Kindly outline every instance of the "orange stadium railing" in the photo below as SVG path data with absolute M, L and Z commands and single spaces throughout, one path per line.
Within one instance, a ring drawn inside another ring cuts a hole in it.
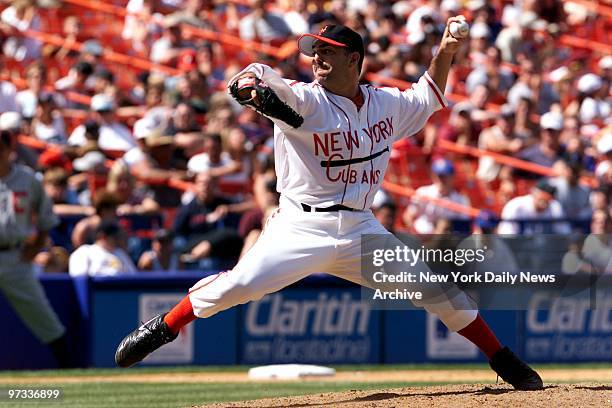
M 252 41 L 245 41 L 234 35 L 216 32 L 183 25 L 188 34 L 205 39 L 249 50 L 263 53 L 278 59 L 283 59 L 295 52 L 297 48 L 294 41 L 289 42 L 280 47 L 276 47 Z M 467 146 L 458 145 L 447 141 L 439 141 L 438 146 L 446 150 L 468 155 L 475 157 L 490 156 L 497 162 L 545 176 L 553 176 L 553 169 L 520 160 L 512 157 Z M 382 186 L 390 192 L 418 200 L 423 199 L 450 210 L 473 217 L 481 211 L 476 208 L 462 205 L 442 199 L 435 199 L 428 197 L 419 197 L 412 188 L 384 181 Z M 179 70 L 144 59 L 117 53 L 111 50 L 105 50 L 103 58 L 108 61 L 146 70 L 156 70 L 172 75 L 180 74 Z M 63 0 L 68 3 L 121 17 L 125 17 L 128 13 L 123 7 L 102 2 L 87 0 Z M 612 52 L 612 45 L 584 39 L 569 35 L 561 35 L 561 41 L 566 45 L 577 48 L 583 48 L 606 52 Z M 366 79 L 386 85 L 395 86 L 401 89 L 406 89 L 410 87 L 411 83 L 397 79 L 382 76 L 375 73 L 367 73 Z M 60 36 L 29 30 L 23 33 L 42 42 L 58 45 L 64 45 L 64 40 Z M 183 190 L 189 190 L 193 188 L 193 184 L 185 181 L 172 179 L 166 180 L 150 180 L 145 181 L 157 184 L 162 183 Z M 591 10 L 608 17 L 612 14 L 611 8 L 587 1 L 574 1 L 583 5 Z M 465 96 L 451 93 L 448 98 L 454 101 L 466 100 Z M 596 179 L 584 177 L 580 180 L 590 185 L 596 185 Z M 488 104 L 487 108 L 493 111 L 499 111 L 499 104 Z M 70 97 L 84 101 L 88 96 L 77 94 Z M 83 44 L 76 43 L 70 47 L 79 52 Z M 512 69 L 516 69 L 515 65 L 510 67 Z
M 71 91 L 62 92 L 65 98 L 73 102 L 86 105 L 89 105 L 91 101 L 91 97 L 75 92 Z M 25 80 L 21 78 L 12 76 L 10 77 L 7 75 L 1 75 L 0 79 L 6 80 L 12 83 L 19 89 L 27 88 L 27 84 Z M 52 92 L 56 90 L 51 86 L 45 86 L 44 90 L 48 92 Z
M 292 47 L 286 46 L 280 47 L 276 47 L 254 41 L 246 41 L 237 36 L 225 33 L 194 27 L 186 24 L 181 24 L 182 28 L 186 34 L 206 40 L 218 42 L 246 50 L 263 53 L 274 57 L 278 59 L 283 59 L 287 57 L 297 49 L 296 45 Z M 125 8 L 98 1 L 84 0 L 64 0 L 64 2 L 90 9 L 102 12 L 113 14 L 119 17 L 124 17 L 130 14 Z M 136 15 L 150 23 L 162 24 L 161 22 L 147 15 Z
M 71 91 L 61 91 L 60 93 L 69 101 L 84 105 L 89 106 L 91 102 L 91 98 L 90 96 Z M 86 119 L 88 116 L 88 112 L 80 109 L 60 108 L 62 113 L 65 118 L 72 118 L 82 120 Z M 10 82 L 18 89 L 23 89 L 27 87 L 26 81 L 22 78 L 5 75 L 0 75 L 0 79 Z M 125 107 L 119 107 L 117 110 L 117 115 L 124 118 L 137 117 L 141 115 L 133 113 L 134 108 L 139 109 L 141 108 L 138 106 L 129 106 Z M 56 92 L 53 86 L 48 85 L 43 87 L 44 90 L 51 93 Z
M 578 48 L 587 49 L 598 52 L 603 53 L 612 54 L 612 45 L 587 39 L 577 37 L 564 34 L 560 36 L 559 41 L 563 44 L 571 47 Z
M 138 180 L 148 184 L 165 185 L 183 191 L 190 191 L 194 189 L 194 184 L 183 180 L 169 178 L 169 179 L 150 178 L 144 177 L 138 177 Z M 25 135 L 20 135 L 18 138 L 19 143 L 25 146 L 38 150 L 48 150 L 52 151 L 63 152 L 62 146 L 50 144 L 33 137 Z M 110 168 L 114 162 L 113 160 L 107 160 L 104 165 L 108 168 Z
M 178 75 L 182 73 L 180 70 L 160 64 L 154 63 L 146 59 L 136 57 L 118 53 L 108 49 L 104 49 L 102 57 L 106 61 L 128 66 L 148 71 L 154 70 L 171 75 Z M 61 36 L 53 34 L 45 33 L 33 30 L 26 30 L 20 33 L 30 38 L 36 39 L 42 42 L 59 46 L 66 46 L 71 49 L 80 52 L 84 44 L 80 42 L 75 42 L 71 44 L 65 44 L 65 40 Z
M 582 0 L 564 0 L 565 3 L 572 2 L 570 3 L 575 3 L 582 6 L 591 11 L 597 14 L 608 18 L 612 18 L 612 7 L 600 3 L 596 1 Z
M 486 156 L 490 157 L 498 163 L 510 166 L 510 167 L 526 171 L 546 177 L 553 177 L 557 175 L 552 168 L 540 165 L 503 154 L 479 149 L 475 147 L 454 143 L 447 140 L 440 140 L 436 143 L 438 147 L 451 152 L 467 155 L 478 158 Z M 592 177 L 583 176 L 580 180 L 582 183 L 591 187 L 596 187 L 598 184 L 597 180 Z
M 416 190 L 412 188 L 387 181 L 383 181 L 382 187 L 388 192 L 406 197 L 416 201 L 424 201 L 429 202 L 435 205 L 455 212 L 464 215 L 471 217 L 477 217 L 481 210 L 473 207 L 460 204 L 445 199 L 423 196 L 416 194 Z
M 246 41 L 234 35 L 197 28 L 183 24 L 182 26 L 187 32 L 204 39 L 215 41 L 239 47 L 246 50 L 250 50 L 263 53 L 281 60 L 286 58 L 297 50 L 297 46 L 292 41 L 280 47 L 276 47 L 254 41 Z M 90 0 L 64 0 L 65 2 L 98 11 L 113 14 L 119 17 L 124 17 L 129 14 L 124 7 L 114 5 L 102 2 Z M 610 53 L 612 48 L 609 44 L 589 40 L 565 34 L 561 36 L 561 41 L 566 45 L 577 48 L 583 48 Z M 612 17 L 612 7 L 606 6 L 586 0 L 579 0 L 574 2 L 582 5 L 586 8 L 607 18 Z M 149 16 L 140 16 L 152 22 L 156 22 Z

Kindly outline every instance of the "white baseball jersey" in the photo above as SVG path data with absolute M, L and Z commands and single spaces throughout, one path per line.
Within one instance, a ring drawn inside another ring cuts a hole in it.
M 74 277 L 79 276 L 112 276 L 127 275 L 136 273 L 136 268 L 126 252 L 120 248 L 116 248 L 110 251 L 97 244 L 90 245 L 82 245 L 71 254 L 69 261 L 69 274 Z
M 0 247 L 14 247 L 10 249 L 0 248 L 0 291 L 29 329 L 44 343 L 48 343 L 59 338 L 65 333 L 65 329 L 52 308 L 39 281 L 33 272 L 30 264 L 21 260 L 21 251 L 19 247 L 35 227 L 40 231 L 48 231 L 60 222 L 52 211 L 52 204 L 34 173 L 30 168 L 14 163 L 8 175 L 0 179 Z
M 359 110 L 350 99 L 329 92 L 316 82 L 303 83 L 282 78 L 271 67 L 256 63 L 248 66 L 231 80 L 230 84 L 239 76 L 247 72 L 253 73 L 275 91 L 279 97 L 304 118 L 303 125 L 296 129 L 277 119 L 271 118 L 275 124 L 275 162 L 278 179 L 277 191 L 293 201 L 319 207 L 326 207 L 338 204 L 357 209 L 369 209 L 384 177 L 393 143 L 403 137 L 411 136 L 419 131 L 434 112 L 447 105 L 447 101 L 427 72 L 412 88 L 403 92 L 395 88 L 378 88 L 368 85 L 360 85 L 364 98 L 364 104 Z
M 191 288 L 189 295 L 196 316 L 208 317 L 236 305 L 261 298 L 313 273 L 325 272 L 362 285 L 370 285 L 361 273 L 362 237 L 367 234 L 388 236 L 393 247 L 404 245 L 380 224 L 369 209 L 382 180 L 388 163 L 392 143 L 399 138 L 412 135 L 420 130 L 433 112 L 446 104 L 442 94 L 426 73 L 411 90 L 401 92 L 397 89 L 360 86 L 365 102 L 359 111 L 351 100 L 328 92 L 316 83 L 305 84 L 280 78 L 271 68 L 260 64 L 252 64 L 241 73 L 252 72 L 275 90 L 277 94 L 305 119 L 298 130 L 275 118 L 275 155 L 278 189 L 282 193 L 279 209 L 269 217 L 263 232 L 255 244 L 232 270 L 204 278 Z M 434 289 L 424 290 L 423 301 L 412 302 L 437 315 L 453 331 L 461 330 L 476 318 L 477 312 L 463 293 L 448 299 Z M 366 211 L 306 212 L 299 203 L 322 207 L 339 204 Z M 429 267 L 423 263 L 413 267 L 424 272 Z
M 51 202 L 45 193 L 41 183 L 37 180 L 33 171 L 24 165 L 13 164 L 8 175 L 0 179 L 0 245 L 20 245 L 30 233 L 34 225 L 41 231 L 48 231 L 60 222 L 53 213 Z

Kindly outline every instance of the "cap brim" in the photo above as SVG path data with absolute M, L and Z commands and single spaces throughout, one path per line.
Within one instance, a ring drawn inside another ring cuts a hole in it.
M 312 57 L 314 56 L 313 46 L 315 41 L 319 40 L 331 45 L 343 47 L 347 47 L 347 45 L 322 36 L 311 34 L 304 34 L 298 38 L 298 47 L 301 53 L 307 56 Z

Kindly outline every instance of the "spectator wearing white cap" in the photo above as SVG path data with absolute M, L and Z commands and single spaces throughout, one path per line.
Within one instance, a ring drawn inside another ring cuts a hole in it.
M 18 112 L 12 111 L 1 113 L 0 116 L 0 131 L 7 131 L 15 137 L 21 133 L 23 129 L 24 122 L 21 115 Z M 24 144 L 18 143 L 15 150 L 17 157 L 17 162 L 33 168 L 37 167 L 38 154 Z
M 612 70 L 612 55 L 606 55 L 605 57 L 601 58 L 599 62 L 598 63 L 599 68 L 603 71 L 601 72 L 607 72 Z
M 136 51 L 140 52 L 148 50 L 152 38 L 158 30 L 158 25 L 150 23 L 148 18 L 161 19 L 163 16 L 158 12 L 159 6 L 158 2 L 147 1 L 143 0 L 129 0 L 126 6 L 127 15 L 126 15 L 121 36 L 124 40 L 131 41 L 132 48 Z
M 132 173 L 138 178 L 165 179 L 173 178 L 178 179 L 182 179 L 186 177 L 186 172 L 182 170 L 177 170 L 178 166 L 174 162 L 174 156 L 175 146 L 173 137 L 165 134 L 165 124 L 157 127 L 151 127 L 146 130 L 144 130 L 145 134 L 139 133 L 141 139 L 144 143 L 141 159 L 132 163 L 131 168 Z
M 539 165 L 547 167 L 552 167 L 555 162 L 560 158 L 564 151 L 559 140 L 560 134 L 563 127 L 563 116 L 558 112 L 551 111 L 544 114 L 540 120 L 540 139 L 538 143 L 520 152 L 518 156 L 521 159 L 526 160 Z M 538 176 L 531 173 L 519 172 L 521 177 L 532 178 Z
M 144 151 L 146 148 L 145 138 L 158 132 L 157 128 L 162 127 L 161 118 L 154 115 L 146 115 L 146 116 L 136 121 L 133 127 L 133 135 L 136 140 L 136 145 L 125 153 L 121 159 L 130 169 L 135 164 L 145 159 L 145 155 Z
M 598 75 L 592 73 L 588 73 L 579 78 L 577 84 L 577 88 L 579 92 L 579 100 L 581 100 L 579 112 L 579 117 L 582 122 L 587 124 L 593 122 L 610 120 L 611 108 L 610 101 L 606 99 L 608 90 L 603 88 L 604 83 Z M 602 88 L 605 92 L 605 95 L 602 95 Z
M 309 28 L 308 19 L 309 15 L 307 7 L 308 6 L 308 2 L 304 0 L 290 1 L 292 0 L 287 0 L 279 2 L 279 7 L 282 8 L 282 16 L 285 22 L 294 35 L 301 35 L 309 32 Z
M 608 130 L 604 130 L 604 133 L 597 143 L 596 147 L 601 159 L 595 170 L 595 176 L 600 180 L 600 184 L 606 186 L 606 184 L 612 185 L 612 131 Z
M 98 143 L 99 147 L 104 150 L 119 151 L 128 151 L 136 145 L 133 135 L 127 127 L 118 121 L 115 111 L 116 107 L 114 100 L 107 95 L 101 94 L 97 94 L 92 97 L 90 107 L 93 112 L 93 119 L 100 124 Z M 74 146 L 81 146 L 86 143 L 85 132 L 85 127 L 82 124 L 73 131 L 68 140 L 68 144 Z
M 470 61 L 472 67 L 480 67 L 484 65 L 486 61 L 486 51 L 490 41 L 491 31 L 486 23 L 482 22 L 475 22 L 471 28 L 469 34 L 470 42 L 469 46 L 470 52 Z
M 460 13 L 461 9 L 461 3 L 457 0 L 442 0 L 440 4 L 441 18 L 442 23 L 447 20 L 447 19 Z
M 15 111 L 8 111 L 0 114 L 0 130 L 3 130 L 13 132 L 19 132 L 21 128 L 23 122 L 21 114 Z
M 507 62 L 516 63 L 517 52 L 520 48 L 520 43 L 522 35 L 522 27 L 520 23 L 521 14 L 519 9 L 512 5 L 506 5 L 504 8 L 501 21 L 504 27 L 495 40 L 495 44 L 501 51 L 503 60 Z
M 420 3 L 420 5 L 410 13 L 406 23 L 406 29 L 412 39 L 424 38 L 424 36 L 426 29 L 424 22 L 429 20 L 430 21 L 437 22 L 441 21 L 441 18 L 437 11 L 439 7 L 436 1 L 422 1 L 414 3 Z M 411 41 L 411 43 L 415 43 Z

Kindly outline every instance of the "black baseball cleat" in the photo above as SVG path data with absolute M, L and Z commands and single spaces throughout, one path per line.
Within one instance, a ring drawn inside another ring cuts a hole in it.
M 508 347 L 504 347 L 495 354 L 489 363 L 492 369 L 506 382 L 510 384 L 517 390 L 539 390 L 543 389 L 543 382 L 539 374 L 517 357 Z
M 160 347 L 176 339 L 179 335 L 173 333 L 164 321 L 165 313 L 156 316 L 125 337 L 119 345 L 115 354 L 115 361 L 118 366 L 126 368 L 131 366 L 141 361 L 148 355 Z

